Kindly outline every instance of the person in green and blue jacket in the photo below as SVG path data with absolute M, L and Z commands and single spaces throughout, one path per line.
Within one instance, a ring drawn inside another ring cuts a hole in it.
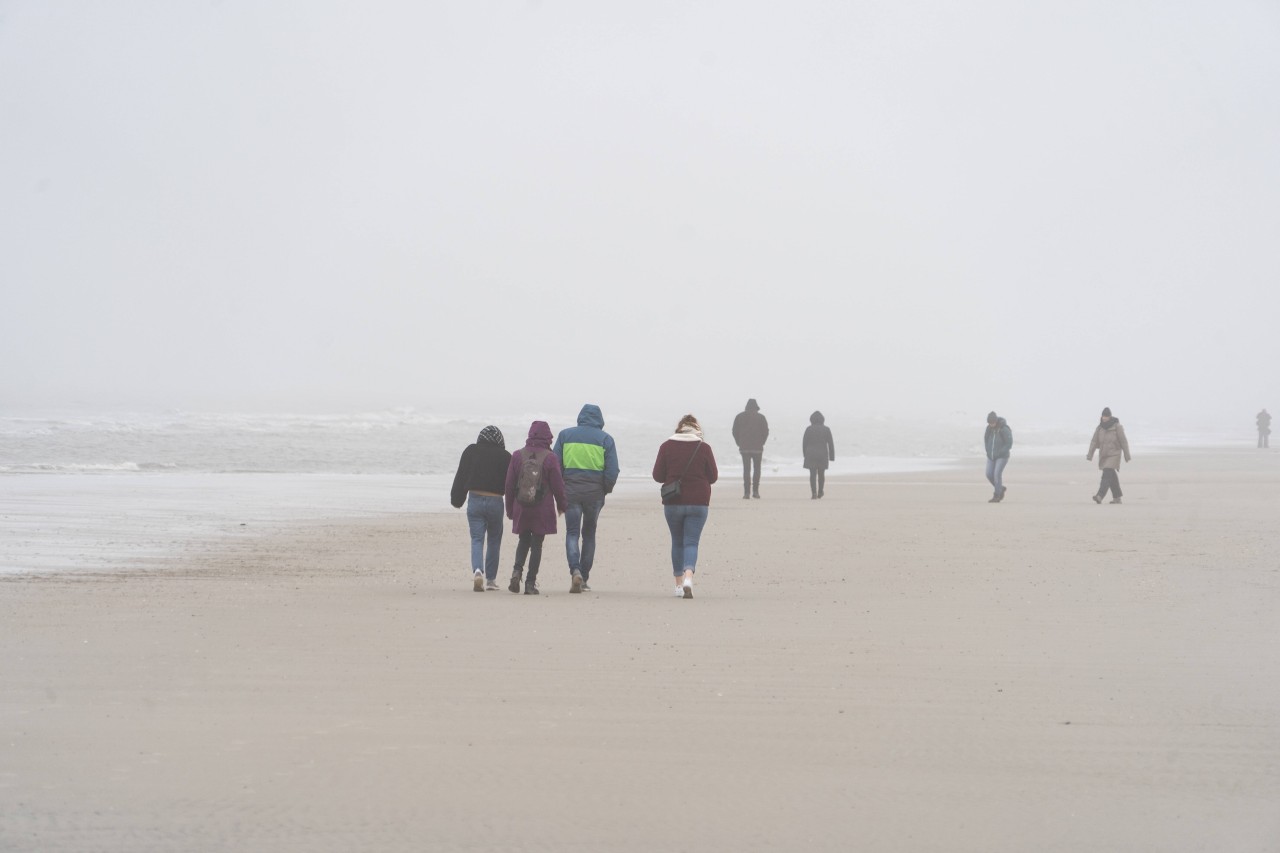
M 607 495 L 612 492 L 619 475 L 619 465 L 614 440 L 603 428 L 604 420 L 599 405 L 585 404 L 580 411 L 576 426 L 561 430 L 553 450 L 561 460 L 567 497 L 567 507 L 565 515 L 566 537 L 566 554 L 571 577 L 571 594 L 590 590 L 589 579 L 595 556 L 597 522 Z

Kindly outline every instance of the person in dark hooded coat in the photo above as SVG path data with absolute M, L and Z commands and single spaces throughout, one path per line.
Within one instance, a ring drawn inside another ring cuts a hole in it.
M 745 410 L 736 416 L 732 428 L 732 433 L 741 453 L 743 465 L 744 499 L 760 497 L 759 487 L 763 450 L 769 434 L 768 422 L 754 397 L 746 402 Z
M 496 580 L 503 529 L 503 496 L 511 455 L 505 448 L 504 437 L 498 427 L 489 424 L 480 432 L 475 443 L 464 448 L 451 489 L 451 505 L 460 509 L 465 501 L 471 540 L 471 565 L 474 591 L 499 590 Z M 486 536 L 488 549 L 485 554 Z
M 819 499 L 824 496 L 825 474 L 829 462 L 835 460 L 833 438 L 830 428 L 826 426 L 824 417 L 820 411 L 815 411 L 810 418 L 810 425 L 803 434 L 802 447 L 804 461 L 803 465 L 810 473 L 811 499 Z
M 525 594 L 538 594 L 537 577 L 545 535 L 557 533 L 557 515 L 565 513 L 566 497 L 563 477 L 559 460 L 551 449 L 553 436 L 551 429 L 545 421 L 534 421 L 530 428 L 525 446 L 513 454 L 506 476 L 504 493 L 507 515 L 513 522 L 512 531 L 519 536 L 513 572 L 508 590 L 518 594 L 526 556 L 529 560 L 529 571 L 525 583 Z M 525 459 L 542 455 L 540 486 L 537 499 L 532 504 L 523 504 L 516 498 Z

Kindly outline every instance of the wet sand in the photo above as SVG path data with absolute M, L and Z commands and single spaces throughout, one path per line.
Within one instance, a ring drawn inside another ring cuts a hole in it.
M 1124 506 L 1094 505 L 1098 469 L 1083 460 L 1012 460 L 1005 503 L 990 506 L 980 463 L 953 471 L 829 481 L 825 500 L 809 501 L 807 482 L 766 480 L 761 501 L 743 501 L 734 481 L 717 486 L 692 602 L 670 598 L 667 534 L 656 497 L 611 499 L 603 515 L 591 594 L 570 595 L 560 539 L 548 539 L 540 597 L 471 592 L 464 514 L 326 521 L 228 541 L 175 565 L 123 572 L 0 578 L 0 851 L 268 851 L 431 850 L 1275 851 L 1280 848 L 1280 454 L 1230 450 L 1141 456 L 1123 470 Z M 509 573 L 515 537 L 506 537 L 501 578 Z

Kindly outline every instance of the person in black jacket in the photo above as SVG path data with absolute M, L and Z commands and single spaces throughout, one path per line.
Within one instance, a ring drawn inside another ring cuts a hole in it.
M 826 426 L 824 417 L 820 411 L 815 411 L 810 418 L 810 426 L 806 428 L 801 442 L 805 468 L 810 471 L 811 499 L 820 499 L 824 496 L 825 474 L 829 461 L 835 461 L 832 431 Z
M 476 442 L 463 451 L 451 490 L 451 505 L 460 509 L 466 501 L 471 541 L 471 565 L 474 591 L 498 590 L 497 576 L 504 523 L 504 490 L 511 455 L 505 448 L 503 435 L 497 426 L 489 425 L 480 432 Z
M 743 467 L 744 499 L 759 498 L 759 485 L 763 450 L 769 434 L 768 421 L 762 413 L 754 397 L 747 401 L 745 410 L 736 416 L 732 428 L 732 434 L 739 448 L 742 457 Z

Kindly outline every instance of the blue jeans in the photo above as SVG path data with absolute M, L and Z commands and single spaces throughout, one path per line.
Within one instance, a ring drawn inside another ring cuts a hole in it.
M 470 493 L 467 504 L 467 515 L 471 539 L 471 566 L 473 572 L 483 569 L 486 578 L 491 581 L 496 580 L 500 555 L 500 548 L 504 524 L 504 501 L 502 497 L 481 495 Z M 488 552 L 484 551 L 486 533 L 488 538 Z
M 708 507 L 697 505 L 666 505 L 664 508 L 666 520 L 671 534 L 671 551 L 673 574 L 677 577 L 682 576 L 684 571 L 695 571 L 700 537 L 708 516 Z
M 571 575 L 580 573 L 584 581 L 588 580 L 593 565 L 596 542 L 595 538 L 598 519 L 604 504 L 604 499 L 582 501 L 569 499 L 565 513 L 566 537 L 566 555 Z
M 1002 478 L 1003 471 L 1008 461 L 1009 457 L 1004 457 L 996 459 L 987 459 L 986 477 L 993 486 L 995 490 L 995 496 L 1000 497 L 1003 491 Z

